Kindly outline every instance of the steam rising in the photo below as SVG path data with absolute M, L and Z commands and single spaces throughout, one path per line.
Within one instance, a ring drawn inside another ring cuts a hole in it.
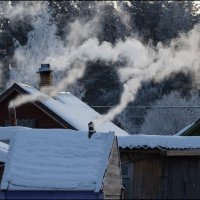
M 35 86 L 38 81 L 32 76 L 38 68 L 41 63 L 50 63 L 53 70 L 68 70 L 67 76 L 62 79 L 54 88 L 42 88 L 42 91 L 48 92 L 49 95 L 52 96 L 61 91 L 68 85 L 72 84 L 84 74 L 87 62 L 100 60 L 113 63 L 122 60 L 126 60 L 126 66 L 117 67 L 117 70 L 124 88 L 119 105 L 111 109 L 109 112 L 94 120 L 94 124 L 102 123 L 107 120 L 111 120 L 125 108 L 129 102 L 134 100 L 136 94 L 142 83 L 140 82 L 153 79 L 158 82 L 172 73 L 179 72 L 183 72 L 187 73 L 192 72 L 195 76 L 195 82 L 198 86 L 200 81 L 199 72 L 200 68 L 199 64 L 200 54 L 200 26 L 198 25 L 187 34 L 182 34 L 179 38 L 173 39 L 168 46 L 164 46 L 161 42 L 155 48 L 150 45 L 144 45 L 138 38 L 130 37 L 123 41 L 119 41 L 114 45 L 106 41 L 100 44 L 96 36 L 97 32 L 101 30 L 98 17 L 91 20 L 86 23 L 82 23 L 77 20 L 70 25 L 70 32 L 65 41 L 61 41 L 56 35 L 56 26 L 50 23 L 50 15 L 45 12 L 45 15 L 40 15 L 34 23 L 34 30 L 29 33 L 29 38 L 28 43 L 25 47 L 19 46 L 15 54 L 15 58 L 17 62 L 17 67 L 13 71 L 10 82 L 15 81 L 23 82 Z M 23 98 L 19 98 L 11 102 L 13 105 L 18 106 L 24 103 L 40 99 L 41 97 L 24 96 Z M 83 31 L 80 35 L 80 30 Z
M 111 110 L 100 118 L 95 120 L 96 123 L 101 123 L 107 120 L 111 120 L 124 109 L 129 102 L 133 101 L 142 81 L 153 79 L 158 82 L 172 73 L 177 72 L 183 72 L 187 73 L 192 72 L 195 76 L 195 83 L 199 86 L 199 74 L 200 66 L 199 62 L 200 56 L 200 26 L 198 25 L 192 30 L 187 34 L 182 34 L 179 38 L 172 40 L 169 46 L 163 46 L 161 43 L 157 45 L 156 50 L 148 46 L 144 46 L 140 43 L 141 48 L 137 48 L 138 51 L 134 51 L 133 47 L 135 43 L 132 43 L 129 53 L 132 52 L 132 56 L 129 57 L 126 53 L 128 63 L 127 67 L 119 70 L 120 74 L 120 77 L 124 79 L 128 78 L 127 86 L 129 89 L 124 86 L 124 91 L 121 97 L 120 104 Z M 140 54 L 140 53 L 144 56 L 142 60 Z M 132 75 L 133 78 L 129 79 Z
M 4 13 L 5 17 L 10 19 L 11 20 L 15 20 L 16 17 L 21 19 L 27 16 L 34 16 L 38 14 L 38 13 L 41 9 L 43 3 L 39 1 L 35 1 L 34 3 L 30 1 L 21 1 L 16 3 L 18 4 L 13 7 L 9 4 L 6 2 L 4 5 Z
M 48 96 L 41 94 L 35 94 L 37 95 L 32 94 L 28 94 L 26 95 L 21 95 L 17 96 L 13 101 L 12 99 L 9 103 L 9 106 L 13 107 L 13 106 L 17 107 L 24 104 L 28 102 L 33 102 L 39 100 L 44 100 L 49 98 Z
M 51 23 L 51 18 L 50 14 L 46 12 L 47 6 L 42 4 L 37 14 L 38 14 L 34 22 L 33 27 L 33 31 L 30 31 L 28 35 L 28 41 L 25 46 L 21 46 L 17 41 L 15 42 L 16 50 L 14 55 L 14 59 L 17 66 L 12 66 L 12 70 L 10 72 L 10 80 L 8 81 L 8 85 L 14 82 L 22 82 L 36 87 L 38 80 L 37 76 L 30 76 L 31 74 L 35 74 L 39 67 L 42 62 L 48 57 L 52 55 L 56 56 L 56 55 L 60 53 L 60 47 L 63 47 L 61 42 L 56 35 L 57 29 L 55 25 Z

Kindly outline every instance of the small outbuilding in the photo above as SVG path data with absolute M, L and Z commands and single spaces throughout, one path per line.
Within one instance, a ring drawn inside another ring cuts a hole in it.
M 199 199 L 200 195 L 200 136 L 193 137 L 191 136 L 186 137 L 184 136 L 170 136 L 148 135 L 133 135 L 131 136 L 126 136 L 118 137 L 122 169 L 123 183 L 126 190 L 126 198 L 131 199 Z
M 22 129 L 18 129 L 11 139 L 10 146 L 1 185 L 1 199 L 87 199 L 121 199 L 122 184 L 120 160 L 119 155 L 117 139 L 113 132 L 105 133 L 94 133 L 91 138 L 88 138 L 88 133 L 64 129 L 35 129 L 26 128 Z

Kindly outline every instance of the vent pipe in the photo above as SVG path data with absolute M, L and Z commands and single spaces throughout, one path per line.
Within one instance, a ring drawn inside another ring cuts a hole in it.
M 17 126 L 17 120 L 16 115 L 16 111 L 14 106 L 10 106 L 8 107 L 9 115 L 9 121 L 11 126 Z
M 88 133 L 88 138 L 91 138 L 94 133 L 96 132 L 94 127 L 94 123 L 93 122 L 89 122 L 91 123 L 88 123 L 88 130 L 89 128 Z
M 40 77 L 40 82 L 39 87 L 40 89 L 45 86 L 52 86 L 53 84 L 53 71 L 50 67 L 50 64 L 41 64 L 41 68 L 40 66 L 39 71 L 36 72 L 39 73 Z

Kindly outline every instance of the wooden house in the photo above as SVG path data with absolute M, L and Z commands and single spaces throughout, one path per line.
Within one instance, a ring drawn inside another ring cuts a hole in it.
M 76 130 L 81 131 L 88 131 L 88 123 L 94 120 L 95 118 L 101 115 L 85 103 L 70 93 L 68 92 L 62 92 L 53 97 L 46 95 L 40 91 L 30 86 L 19 83 L 15 83 L 0 95 L 0 126 L 7 126 L 11 125 L 10 122 L 8 107 L 10 101 L 14 99 L 20 95 L 30 95 L 39 96 L 43 95 L 45 98 L 30 102 L 24 104 L 18 107 L 15 107 L 16 112 L 17 124 L 19 126 L 34 128 L 60 128 Z M 106 132 L 113 131 L 117 135 L 127 135 L 129 134 L 111 122 L 105 122 L 95 127 L 96 131 L 102 132 Z
M 52 86 L 53 74 L 53 70 L 51 69 L 49 64 L 41 64 L 41 67 L 38 72 L 40 76 L 39 90 L 33 87 L 19 83 L 15 83 L 6 90 L 0 95 L 0 126 L 4 126 L 15 125 L 33 128 L 60 128 L 76 130 L 81 131 L 88 131 L 88 124 L 93 121 L 96 117 L 100 117 L 101 115 L 85 103 L 70 93 L 68 92 L 61 92 L 53 97 L 49 96 L 43 92 L 40 91 L 41 88 L 47 86 Z M 106 132 L 113 131 L 117 135 L 127 135 L 129 134 L 111 122 L 105 122 L 100 124 L 95 127 L 96 131 L 102 132 Z M 13 107 L 9 106 L 10 102 L 21 95 L 24 97 L 28 95 L 34 97 L 42 96 L 44 98 L 38 98 L 37 101 L 30 101 L 21 105 L 17 107 Z M 12 110 L 13 111 L 12 115 L 8 112 Z M 16 118 L 13 123 L 12 117 Z
M 1 185 L 1 199 L 75 199 L 120 199 L 122 192 L 122 182 L 118 146 L 117 139 L 113 133 L 94 133 L 90 139 L 87 134 L 89 133 L 63 129 L 27 129 L 18 129 L 10 144 L 9 152 Z
M 122 169 L 123 181 L 124 186 L 126 189 L 126 198 L 133 199 L 199 199 L 200 195 L 200 137 L 168 136 L 140 135 L 131 135 L 133 136 L 118 137 Z

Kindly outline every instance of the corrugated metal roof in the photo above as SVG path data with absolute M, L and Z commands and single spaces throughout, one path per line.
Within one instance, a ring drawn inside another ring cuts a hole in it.
M 172 136 L 152 135 L 131 135 L 129 136 L 118 136 L 118 140 L 119 146 L 120 147 L 123 149 L 127 148 L 134 149 L 132 148 L 141 149 L 152 149 L 156 148 L 161 149 L 200 149 L 200 136 Z

